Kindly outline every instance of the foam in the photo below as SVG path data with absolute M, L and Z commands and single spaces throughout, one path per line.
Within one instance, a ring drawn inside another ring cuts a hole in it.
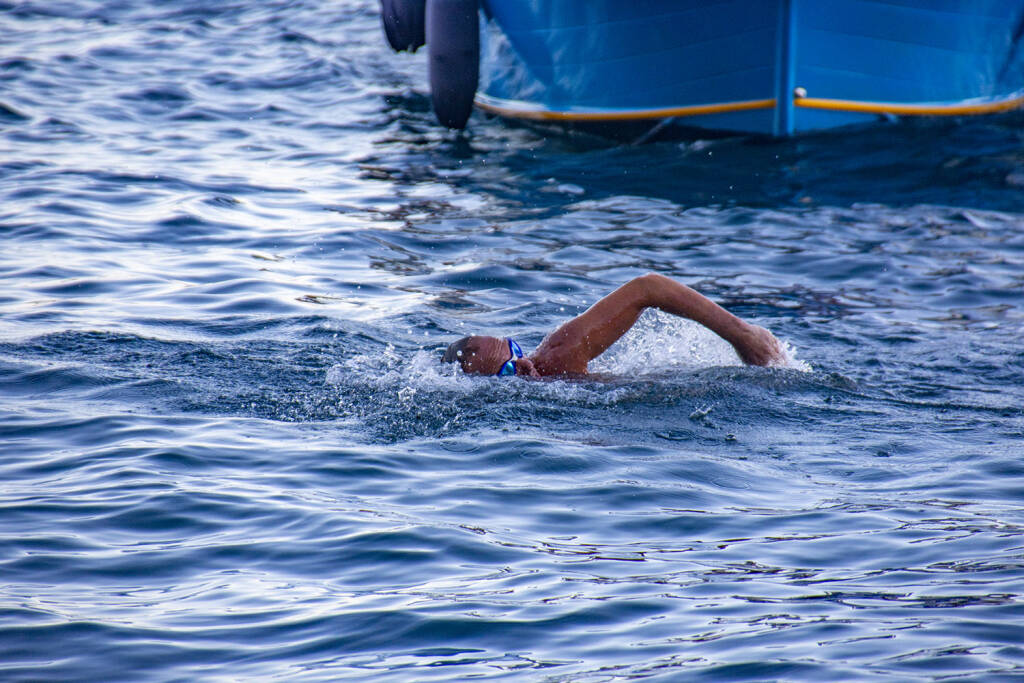
M 695 370 L 709 367 L 742 366 L 742 362 L 731 345 L 705 327 L 695 322 L 656 310 L 649 309 L 642 314 L 635 326 L 601 356 L 590 363 L 590 371 L 615 375 L 633 377 L 649 375 L 663 375 L 666 370 Z M 796 359 L 796 349 L 787 342 L 782 342 L 785 359 L 776 366 L 807 372 L 811 371 L 810 365 Z

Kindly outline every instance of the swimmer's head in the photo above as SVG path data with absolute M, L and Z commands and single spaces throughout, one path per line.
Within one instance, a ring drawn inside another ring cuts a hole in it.
M 516 355 L 510 351 L 509 339 L 486 336 L 469 336 L 452 343 L 446 350 L 442 358 L 442 362 L 458 362 L 463 372 L 468 374 L 495 375 L 509 359 Z M 538 377 L 538 373 L 530 358 L 515 358 L 516 375 Z

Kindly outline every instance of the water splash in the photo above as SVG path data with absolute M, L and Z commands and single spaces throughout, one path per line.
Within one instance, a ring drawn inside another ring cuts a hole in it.
M 642 314 L 636 325 L 607 351 L 590 364 L 594 372 L 630 377 L 661 375 L 670 370 L 694 370 L 710 367 L 744 365 L 729 343 L 699 323 L 650 308 Z M 787 342 L 782 342 L 786 360 L 777 366 L 807 372 L 811 371 L 810 365 L 796 359 L 796 349 Z
M 387 403 L 387 412 L 393 414 L 407 412 L 421 405 L 428 405 L 439 411 L 443 405 L 506 406 L 539 401 L 556 403 L 568 406 L 609 406 L 626 399 L 633 393 L 629 387 L 604 378 L 600 381 L 529 380 L 522 378 L 501 378 L 463 374 L 456 364 L 439 363 L 440 350 L 419 350 L 403 356 L 390 343 L 379 353 L 359 355 L 332 366 L 326 373 L 326 384 L 375 396 L 376 400 Z
M 780 363 L 776 366 L 808 373 L 813 372 L 813 367 L 807 362 L 797 358 L 797 349 L 787 340 L 780 340 L 782 344 L 782 348 L 784 356 L 784 361 Z

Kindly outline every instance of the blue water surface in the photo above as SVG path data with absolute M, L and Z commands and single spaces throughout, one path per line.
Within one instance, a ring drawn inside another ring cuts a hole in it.
M 138 0 L 0 1 L 0 676 L 5 680 L 453 680 L 596 681 L 1024 679 L 1024 116 L 891 122 L 780 141 L 746 138 L 665 140 L 636 145 L 583 135 L 553 136 L 475 114 L 465 137 L 438 129 L 428 108 L 424 55 L 392 55 L 383 41 L 376 2 Z M 595 364 L 593 380 L 538 382 L 460 376 L 436 362 L 445 344 L 470 332 L 511 336 L 532 348 L 549 330 L 627 280 L 650 270 L 676 277 L 786 340 L 794 357 L 786 368 L 744 368 L 725 343 L 687 321 L 652 313 Z

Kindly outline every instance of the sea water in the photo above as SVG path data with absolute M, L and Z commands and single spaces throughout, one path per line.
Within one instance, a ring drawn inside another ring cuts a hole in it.
M 475 114 L 465 136 L 439 129 L 428 108 L 424 55 L 393 55 L 385 46 L 375 2 L 61 1 L 0 2 L 0 675 L 5 680 L 518 680 L 541 681 L 1024 679 L 1024 116 L 885 123 L 782 140 L 685 138 L 636 145 L 581 135 L 555 136 Z M 745 368 L 725 343 L 688 321 L 650 312 L 578 382 L 464 377 L 437 362 L 447 343 L 471 332 L 515 337 L 525 348 L 623 282 L 652 270 L 685 282 L 787 342 L 791 358 L 785 367 Z

